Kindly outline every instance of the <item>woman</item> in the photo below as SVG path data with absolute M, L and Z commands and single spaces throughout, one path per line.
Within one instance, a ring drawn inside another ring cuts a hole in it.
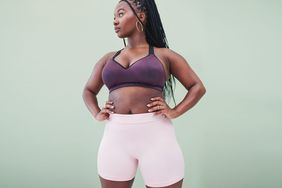
M 205 93 L 204 85 L 182 56 L 168 48 L 165 35 L 156 5 L 154 0 L 120 0 L 115 8 L 114 13 L 114 28 L 119 38 L 123 38 L 124 48 L 115 52 L 110 52 L 104 55 L 95 65 L 92 73 L 83 91 L 83 97 L 85 104 L 97 121 L 105 121 L 104 134 L 99 147 L 97 162 L 98 174 L 103 188 L 131 188 L 138 166 L 147 188 L 152 187 L 181 188 L 184 176 L 184 161 L 183 154 L 175 136 L 175 130 L 171 120 L 178 117 L 194 106 Z M 171 109 L 166 102 L 166 97 L 170 96 L 174 97 L 172 85 L 173 80 L 175 84 L 174 75 L 188 91 L 183 101 Z M 97 95 L 104 83 L 109 89 L 109 99 L 101 110 L 98 105 Z M 127 46 L 124 38 L 127 38 Z

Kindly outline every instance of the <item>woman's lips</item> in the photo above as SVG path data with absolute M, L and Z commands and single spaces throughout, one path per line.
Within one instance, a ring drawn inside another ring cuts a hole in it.
M 116 28 L 114 29 L 116 33 L 120 31 L 120 28 Z

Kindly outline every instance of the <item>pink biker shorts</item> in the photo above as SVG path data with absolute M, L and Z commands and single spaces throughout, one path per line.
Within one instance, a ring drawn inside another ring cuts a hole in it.
M 162 116 L 151 113 L 125 114 L 119 114 L 115 113 L 110 115 L 110 119 L 106 121 L 103 136 L 99 146 L 97 160 L 97 167 L 98 173 L 102 178 L 114 181 L 127 181 L 133 179 L 136 174 L 137 166 L 139 168 L 145 184 L 151 187 L 161 187 L 173 184 L 184 178 L 184 157 L 181 149 L 178 143 L 175 133 L 175 128 L 170 119 Z

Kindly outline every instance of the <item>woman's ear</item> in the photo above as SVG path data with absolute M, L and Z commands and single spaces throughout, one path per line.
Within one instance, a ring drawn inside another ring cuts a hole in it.
M 139 17 L 143 23 L 145 23 L 146 17 L 145 13 L 141 12 L 140 14 L 139 12 Z

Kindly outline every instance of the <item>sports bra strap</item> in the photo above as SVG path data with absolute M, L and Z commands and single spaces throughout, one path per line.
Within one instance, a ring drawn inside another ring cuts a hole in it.
M 154 50 L 153 46 L 149 45 L 149 55 L 152 54 L 154 54 Z M 119 53 L 125 48 L 118 50 L 113 56 L 114 59 L 118 54 L 119 56 Z
M 153 46 L 149 45 L 149 54 L 154 54 L 154 50 Z
M 118 55 L 119 55 L 122 49 L 118 50 L 113 56 L 112 59 L 113 59 Z

